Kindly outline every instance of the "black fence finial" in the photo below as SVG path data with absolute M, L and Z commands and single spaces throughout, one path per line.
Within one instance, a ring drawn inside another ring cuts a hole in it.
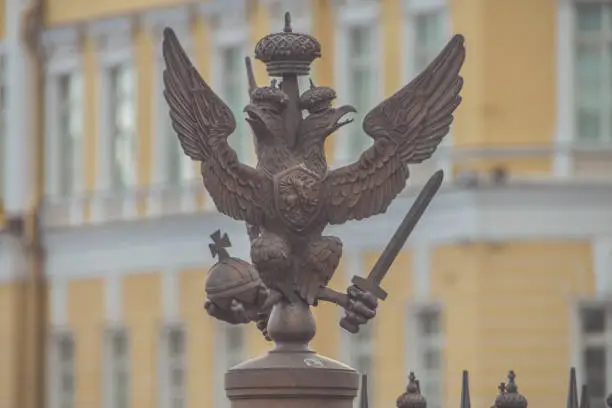
M 575 367 L 571 367 L 570 372 L 569 384 L 567 402 L 567 408 L 579 408 L 578 393 L 577 389 L 576 372 Z
M 368 400 L 367 383 L 367 374 L 362 374 L 361 378 L 361 382 L 360 403 L 360 408 L 368 408 L 369 404 Z
M 467 370 L 464 370 L 462 374 L 462 388 L 461 395 L 460 408 L 471 408 L 471 403 L 469 387 L 469 375 Z
M 527 408 L 528 403 L 526 398 L 518 392 L 518 387 L 515 381 L 516 376 L 514 371 L 511 370 L 508 374 L 507 378 L 508 380 L 507 384 L 501 383 L 499 388 L 500 392 L 495 401 L 495 407 L 500 408 Z
M 579 407 L 582 408 L 590 408 L 590 400 L 588 394 L 588 387 L 585 383 L 582 387 L 580 398 Z

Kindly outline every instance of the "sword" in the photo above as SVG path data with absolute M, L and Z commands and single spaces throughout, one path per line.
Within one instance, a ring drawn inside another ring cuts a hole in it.
M 356 275 L 352 277 L 352 282 L 359 290 L 370 292 L 379 299 L 384 300 L 387 298 L 388 294 L 380 285 L 383 279 L 413 230 L 440 187 L 443 179 L 443 171 L 439 170 L 433 174 L 419 194 L 412 206 L 381 255 L 372 269 L 367 278 Z
M 431 176 L 431 177 L 420 192 L 412 206 L 374 266 L 370 272 L 367 278 L 356 275 L 352 277 L 352 283 L 362 291 L 371 293 L 379 299 L 384 300 L 387 298 L 388 294 L 380 285 L 395 259 L 428 206 L 440 187 L 443 179 L 443 171 L 439 170 Z M 346 317 L 341 320 L 340 325 L 343 327 L 348 324 L 348 326 L 354 326 L 352 322 L 346 321 Z

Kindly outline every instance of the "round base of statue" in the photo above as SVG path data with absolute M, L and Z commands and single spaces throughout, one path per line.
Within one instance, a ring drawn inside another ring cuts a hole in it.
M 315 334 L 315 324 L 311 310 L 305 303 L 297 303 L 279 302 L 274 306 L 268 322 L 268 334 L 275 343 L 275 348 L 263 356 L 246 361 L 230 369 L 225 376 L 225 390 L 233 408 L 302 408 L 320 406 L 332 408 L 352 408 L 359 386 L 359 375 L 355 370 L 335 360 L 321 356 L 309 349 L 308 344 Z

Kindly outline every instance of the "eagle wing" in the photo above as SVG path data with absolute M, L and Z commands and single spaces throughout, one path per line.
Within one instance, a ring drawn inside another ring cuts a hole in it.
M 328 196 L 326 205 L 328 220 L 331 224 L 340 224 L 352 219 L 361 219 L 385 212 L 392 201 L 403 189 L 409 176 L 408 164 L 420 163 L 431 157 L 448 130 L 453 120 L 453 113 L 461 102 L 460 91 L 464 81 L 459 73 L 465 58 L 464 37 L 456 34 L 426 69 L 407 85 L 372 109 L 364 118 L 363 129 L 374 140 L 374 144 L 362 154 L 357 162 L 331 171 L 325 181 L 325 188 Z
M 266 201 L 270 195 L 270 180 L 262 173 L 254 168 L 239 162 L 235 151 L 228 145 L 227 138 L 236 130 L 236 121 L 230 109 L 214 92 L 202 78 L 186 54 L 172 29 L 166 27 L 163 38 L 163 55 L 166 65 L 163 75 L 164 87 L 164 95 L 169 105 L 172 124 L 184 152 L 189 157 L 202 163 L 202 173 L 204 184 L 219 211 L 237 220 L 244 220 L 251 224 L 260 225 L 266 209 L 270 207 Z

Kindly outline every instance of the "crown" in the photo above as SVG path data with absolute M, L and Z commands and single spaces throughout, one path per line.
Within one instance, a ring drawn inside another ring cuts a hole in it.
M 412 371 L 409 376 L 409 384 L 407 385 L 406 392 L 399 396 L 396 403 L 397 408 L 427 408 L 427 402 L 424 396 L 420 392 L 420 387 L 418 381 Z
M 289 100 L 288 96 L 280 89 L 276 87 L 276 81 L 273 80 L 271 86 L 267 86 L 255 88 L 251 94 L 252 102 L 259 105 L 268 106 L 278 110 L 282 110 L 287 104 Z
M 289 11 L 285 15 L 285 26 L 283 32 L 270 34 L 262 38 L 255 46 L 255 57 L 265 63 L 269 76 L 283 76 L 283 74 L 308 75 L 310 70 L 310 64 L 317 58 L 321 57 L 321 46 L 318 40 L 308 34 L 294 33 L 291 27 L 291 17 Z
M 309 111 L 309 113 L 314 113 L 322 111 L 328 108 L 333 100 L 336 98 L 336 92 L 332 89 L 328 87 L 316 87 L 310 79 L 310 88 L 301 95 L 299 102 L 300 109 L 304 109 Z
M 515 382 L 515 375 L 514 371 L 510 371 L 507 377 L 508 379 L 508 384 L 501 383 L 499 387 L 500 393 L 497 397 L 495 401 L 495 407 L 500 408 L 527 408 L 527 401 L 525 397 L 518 392 L 518 388 Z

